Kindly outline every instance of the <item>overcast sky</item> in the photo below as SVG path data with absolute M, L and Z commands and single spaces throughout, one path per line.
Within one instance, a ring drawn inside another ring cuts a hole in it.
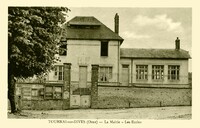
M 125 39 L 121 47 L 142 48 L 174 48 L 174 41 L 178 36 L 181 41 L 181 48 L 191 51 L 191 18 L 191 8 L 69 8 L 72 10 L 68 14 L 68 21 L 75 16 L 93 16 L 95 17 L 111 29 L 114 30 L 114 17 L 117 12 L 119 15 L 120 21 L 119 25 L 120 29 L 120 36 Z
M 192 8 L 99 8 L 101 7 L 93 8 L 89 7 L 79 8 L 74 8 L 70 7 L 71 11 L 68 14 L 67 20 L 69 20 L 76 16 L 93 16 L 95 17 L 111 29 L 114 30 L 114 17 L 117 12 L 119 15 L 119 34 L 124 40 L 124 41 L 121 47 L 132 48 L 175 48 L 175 40 L 178 36 L 181 41 L 181 48 L 191 52 L 192 36 Z

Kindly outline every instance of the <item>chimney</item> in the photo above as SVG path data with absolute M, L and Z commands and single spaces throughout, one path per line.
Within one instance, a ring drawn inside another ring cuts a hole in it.
M 115 33 L 118 34 L 119 34 L 119 16 L 117 12 L 114 19 L 115 23 L 114 22 L 115 29 Z
M 180 50 L 180 40 L 177 36 L 177 39 L 175 41 L 175 48 L 176 50 Z

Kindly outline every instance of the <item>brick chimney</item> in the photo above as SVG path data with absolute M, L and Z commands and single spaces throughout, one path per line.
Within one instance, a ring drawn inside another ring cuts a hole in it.
M 115 33 L 118 34 L 119 34 L 119 16 L 117 12 L 114 19 L 115 23 L 114 24 L 115 29 Z
M 175 48 L 176 50 L 180 50 L 180 40 L 177 36 L 177 39 L 175 41 Z

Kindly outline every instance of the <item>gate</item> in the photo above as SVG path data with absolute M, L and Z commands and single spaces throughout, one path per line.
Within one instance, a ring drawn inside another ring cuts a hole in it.
M 90 106 L 90 98 L 91 100 L 90 91 L 91 93 L 90 88 L 87 88 L 87 66 L 79 66 L 79 87 L 77 89 L 73 90 L 70 98 L 70 107 L 73 108 L 89 108 Z
M 91 92 L 89 88 L 77 88 L 76 90 L 72 91 L 72 93 L 70 97 L 70 107 L 73 108 L 90 108 L 90 106 L 91 102 L 90 104 L 91 96 Z

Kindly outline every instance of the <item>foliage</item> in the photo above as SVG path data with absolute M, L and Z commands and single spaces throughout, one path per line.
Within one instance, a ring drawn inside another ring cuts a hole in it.
M 65 16 L 69 9 L 61 7 L 9 7 L 8 10 L 8 64 L 9 72 L 16 77 L 25 78 L 30 77 L 34 75 L 39 75 L 51 69 L 52 66 L 56 59 L 54 54 L 58 53 L 58 46 L 61 35 L 62 29 L 62 25 L 65 21 Z
M 21 109 L 16 107 L 15 94 L 15 86 L 16 78 L 26 78 L 31 77 L 35 75 L 40 75 L 50 70 L 53 65 L 56 61 L 56 57 L 55 56 L 58 52 L 58 47 L 60 40 L 62 32 L 62 25 L 65 21 L 65 16 L 69 8 L 57 7 L 9 7 L 8 10 L 8 98 L 10 101 L 11 109 L 11 113 L 17 113 Z

